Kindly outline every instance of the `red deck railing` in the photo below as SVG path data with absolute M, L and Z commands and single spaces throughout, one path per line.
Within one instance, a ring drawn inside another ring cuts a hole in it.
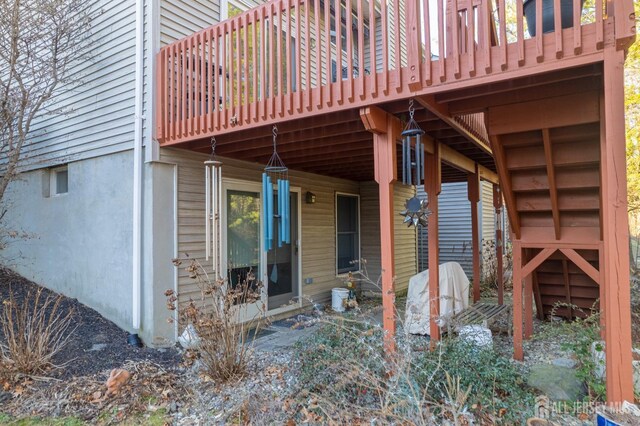
M 436 1 L 404 0 L 369 1 L 357 0 L 274 0 L 162 48 L 158 55 L 156 138 L 166 145 L 209 136 L 225 131 L 275 122 L 292 117 L 410 97 L 415 93 L 427 92 L 435 86 L 468 81 L 473 78 L 494 76 L 506 71 L 524 69 L 599 52 L 604 46 L 607 34 L 614 34 L 617 40 L 630 40 L 632 36 L 632 0 L 592 1 L 573 0 L 572 20 L 581 24 L 559 31 L 543 34 L 542 1 L 536 2 L 535 37 L 530 36 L 523 18 L 524 0 L 440 0 Z M 565 0 L 554 0 L 555 28 L 560 27 L 560 11 Z M 479 120 L 467 116 L 460 121 L 466 126 L 481 125 Z M 614 25 L 610 18 L 614 11 L 628 14 Z

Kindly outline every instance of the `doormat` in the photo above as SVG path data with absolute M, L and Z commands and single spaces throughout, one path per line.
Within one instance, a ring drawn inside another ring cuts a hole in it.
M 271 327 L 267 328 L 263 328 L 259 330 L 256 335 L 256 328 L 255 328 L 251 330 L 247 333 L 247 341 L 256 340 L 269 335 L 273 334 L 277 332 L 277 330 L 271 329 Z
M 273 322 L 272 326 L 298 330 L 310 327 L 316 324 L 317 320 L 315 317 L 306 315 L 296 315 L 296 316 L 288 318 Z

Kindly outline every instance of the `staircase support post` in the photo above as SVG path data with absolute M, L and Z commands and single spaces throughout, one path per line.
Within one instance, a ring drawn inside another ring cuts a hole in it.
M 604 92 L 601 98 L 601 160 L 602 232 L 604 257 L 602 285 L 606 294 L 604 301 L 607 403 L 620 403 L 625 400 L 634 401 L 632 360 L 629 259 L 629 238 L 627 204 L 625 121 L 624 114 L 624 51 L 607 46 L 604 52 Z
M 471 211 L 472 239 L 472 253 L 473 275 L 473 303 L 477 303 L 480 299 L 480 239 L 479 228 L 478 203 L 480 200 L 480 176 L 478 172 L 478 166 L 476 162 L 476 172 L 467 174 L 468 192 L 468 199 L 470 203 Z
M 425 152 L 425 186 L 428 196 L 428 205 L 431 212 L 428 218 L 428 255 L 429 277 L 430 322 L 430 333 L 431 349 L 435 349 L 435 345 L 440 339 L 439 317 L 440 313 L 439 276 L 439 244 L 438 221 L 438 197 L 441 191 L 441 162 L 439 144 L 434 144 L 434 153 L 429 153 Z
M 498 292 L 498 305 L 504 305 L 504 288 L 503 265 L 503 236 L 502 223 L 503 225 L 502 216 L 502 194 L 499 185 L 493 184 L 493 203 L 495 211 L 495 238 L 496 260 L 496 276 Z
M 513 331 L 514 353 L 514 359 L 522 361 L 523 359 L 523 308 L 522 261 L 522 252 L 520 240 L 514 240 L 512 244 L 513 252 Z

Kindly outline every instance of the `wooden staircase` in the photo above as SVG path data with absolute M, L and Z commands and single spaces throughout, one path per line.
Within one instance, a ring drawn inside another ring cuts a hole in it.
M 600 125 L 596 122 L 532 130 L 505 134 L 500 137 L 502 155 L 505 160 L 505 172 L 511 178 L 511 195 L 520 227 L 535 230 L 539 228 L 553 229 L 554 236 L 559 240 L 567 230 L 585 228 L 599 234 L 600 230 Z M 592 308 L 598 309 L 599 285 L 560 251 L 554 253 L 533 272 L 532 285 L 538 318 L 545 318 L 552 314 L 570 319 L 576 316 L 584 316 L 590 313 Z M 598 250 L 579 250 L 578 253 L 597 270 L 599 269 Z M 531 260 L 541 249 L 526 249 L 524 257 Z

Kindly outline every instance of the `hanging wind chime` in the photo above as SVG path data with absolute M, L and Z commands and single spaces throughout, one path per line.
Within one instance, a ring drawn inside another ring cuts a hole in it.
M 222 276 L 221 271 L 221 218 L 220 214 L 222 194 L 222 162 L 217 159 L 215 154 L 216 142 L 215 138 L 211 138 L 211 145 L 212 152 L 209 160 L 205 161 L 205 199 L 206 221 L 205 229 L 206 235 L 206 260 L 212 259 L 214 276 L 217 278 Z
M 262 174 L 263 196 L 264 240 L 265 250 L 268 251 L 274 248 L 277 240 L 277 247 L 290 243 L 290 188 L 288 176 L 288 169 L 284 164 L 277 152 L 277 127 L 273 125 L 273 153 Z M 274 202 L 274 191 L 273 187 L 274 181 L 277 185 L 277 192 L 276 196 L 277 202 Z M 275 231 L 275 224 L 274 220 L 278 220 L 277 235 L 274 235 Z
M 415 110 L 413 104 L 414 100 L 410 100 L 409 107 L 409 119 L 402 133 L 402 177 L 404 185 L 412 185 L 416 186 L 424 184 L 424 145 L 421 140 L 425 132 L 414 119 Z M 404 221 L 407 225 L 417 227 L 418 225 L 427 226 L 427 217 L 432 213 L 428 208 L 428 200 L 420 200 L 417 196 L 417 188 L 413 197 L 407 200 L 405 204 L 405 210 L 400 213 L 404 217 Z

